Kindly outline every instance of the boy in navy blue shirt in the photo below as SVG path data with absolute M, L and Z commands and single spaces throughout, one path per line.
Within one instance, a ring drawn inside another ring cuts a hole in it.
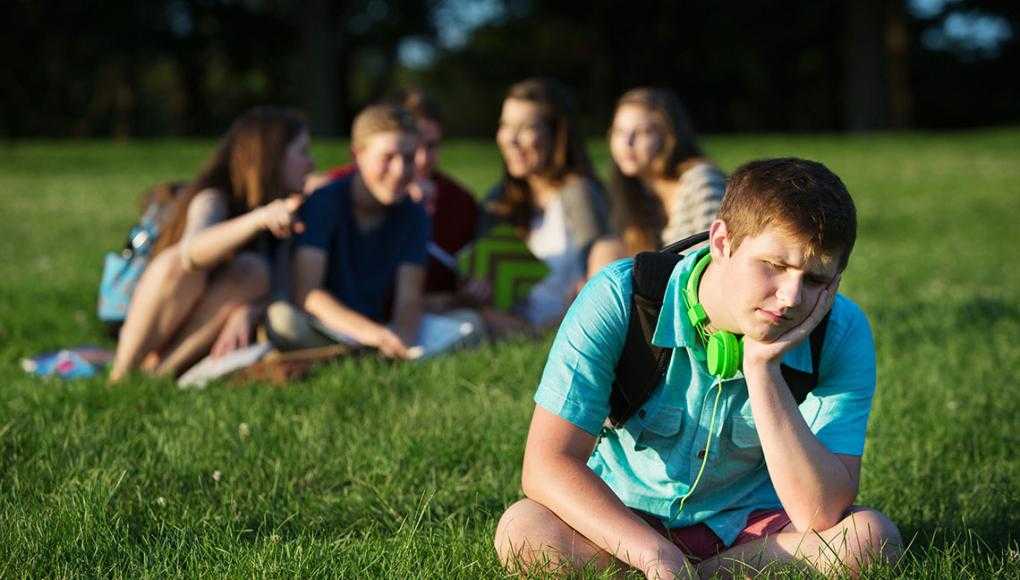
M 356 117 L 352 129 L 352 154 L 357 171 L 313 193 L 298 211 L 305 230 L 297 237 L 293 263 L 293 303 L 329 330 L 331 335 L 344 335 L 356 343 L 375 348 L 387 358 L 411 358 L 422 316 L 424 279 L 429 223 L 425 210 L 406 195 L 413 176 L 418 134 L 413 120 L 407 111 L 391 104 L 369 106 Z M 269 310 L 269 325 L 275 339 L 293 348 L 315 346 L 330 341 L 310 330 L 307 317 L 285 303 L 275 303 Z

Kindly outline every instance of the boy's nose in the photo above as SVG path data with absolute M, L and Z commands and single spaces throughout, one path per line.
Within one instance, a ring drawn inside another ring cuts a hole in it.
M 780 306 L 790 309 L 795 308 L 800 305 L 803 299 L 803 283 L 797 276 L 786 281 L 780 285 L 777 291 L 777 296 Z

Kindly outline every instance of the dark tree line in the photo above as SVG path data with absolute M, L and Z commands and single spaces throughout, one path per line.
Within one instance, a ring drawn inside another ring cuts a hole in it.
M 575 2 L 504 0 L 500 17 L 472 31 L 465 45 L 443 49 L 437 39 L 452 0 L 306 0 L 115 0 L 99 1 L 13 0 L 0 4 L 0 18 L 8 25 L 0 40 L 0 136 L 115 136 L 216 134 L 241 110 L 259 103 L 289 104 L 306 110 L 319 134 L 343 134 L 355 110 L 409 82 L 435 92 L 446 105 L 451 132 L 468 135 L 491 135 L 502 94 L 510 83 L 531 75 L 555 76 L 574 86 L 588 131 L 603 132 L 616 96 L 632 86 L 651 84 L 676 88 L 702 131 L 802 131 L 965 126 L 1020 121 L 1017 85 L 1020 7 L 1006 0 L 962 0 L 943 4 L 940 12 L 918 16 L 901 0 L 803 0 L 787 2 L 647 1 L 616 2 L 593 0 L 582 8 Z M 926 47 L 924 36 L 954 14 L 978 11 L 998 16 L 1015 32 L 990 55 L 965 46 Z M 407 37 L 438 47 L 431 65 L 413 70 L 400 65 L 398 48 Z

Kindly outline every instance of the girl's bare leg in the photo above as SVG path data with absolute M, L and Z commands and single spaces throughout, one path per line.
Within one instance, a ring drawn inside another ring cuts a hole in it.
M 587 273 L 587 277 L 590 278 L 611 262 L 627 257 L 626 247 L 618 237 L 611 236 L 598 239 L 592 246 L 588 256 Z
M 179 253 L 179 246 L 175 245 L 160 253 L 148 266 L 141 277 L 133 295 L 126 319 L 121 329 L 109 380 L 115 382 L 123 378 L 126 373 L 138 367 L 144 358 L 160 349 L 172 336 L 188 315 L 206 287 L 207 273 L 203 271 L 185 271 Z
M 237 308 L 262 298 L 269 292 L 270 280 L 269 267 L 264 259 L 252 253 L 241 253 L 211 277 L 206 291 L 200 298 L 184 324 L 176 334 L 173 341 L 164 351 L 164 356 L 155 370 L 157 374 L 175 376 L 184 370 L 189 365 L 208 353 L 231 313 Z

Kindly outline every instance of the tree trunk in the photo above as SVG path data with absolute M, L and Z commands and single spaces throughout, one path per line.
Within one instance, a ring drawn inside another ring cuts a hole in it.
M 887 65 L 889 84 L 889 122 L 891 127 L 899 129 L 911 127 L 913 123 L 913 96 L 910 85 L 909 70 L 909 61 L 910 41 L 904 8 L 902 4 L 897 3 L 889 7 L 886 23 L 885 43 L 887 54 Z
M 296 72 L 302 76 L 305 96 L 304 102 L 310 117 L 310 121 L 313 132 L 318 135 L 337 136 L 341 131 L 339 109 L 342 82 L 338 75 L 342 28 L 340 16 L 342 8 L 335 2 L 328 0 L 310 0 L 304 4 L 302 25 L 304 44 L 304 57 L 300 69 Z
M 866 131 L 888 127 L 888 83 L 885 74 L 885 0 L 848 0 L 844 3 L 846 14 L 845 40 L 843 52 L 844 68 L 844 89 L 843 106 L 844 128 L 849 131 Z

